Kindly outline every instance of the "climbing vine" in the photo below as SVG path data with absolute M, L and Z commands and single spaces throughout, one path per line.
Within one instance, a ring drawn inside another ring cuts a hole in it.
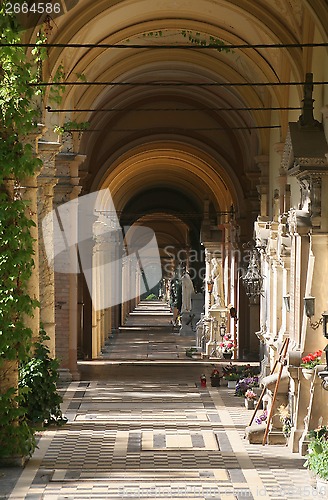
M 46 54 L 43 48 L 37 46 L 44 40 L 40 35 L 29 61 L 23 48 L 12 46 L 1 47 L 0 56 L 0 245 L 1 249 L 0 258 L 0 457 L 17 455 L 24 456 L 32 453 L 35 447 L 34 432 L 28 424 L 23 398 L 27 395 L 25 389 L 18 391 L 18 368 L 28 357 L 30 351 L 32 335 L 37 333 L 26 327 L 26 317 L 32 316 L 39 303 L 28 295 L 28 282 L 34 269 L 33 252 L 33 240 L 30 230 L 34 224 L 28 202 L 22 200 L 20 194 L 24 178 L 33 175 L 41 166 L 41 161 L 34 156 L 33 145 L 28 141 L 29 134 L 37 133 L 38 100 L 41 96 L 41 88 L 30 86 L 41 81 L 42 61 Z M 21 41 L 19 28 L 14 15 L 5 12 L 5 2 L 0 7 L 0 44 L 15 44 Z
M 209 47 L 216 47 L 218 51 L 230 52 L 234 52 L 220 39 L 207 34 L 203 34 L 200 32 L 196 32 L 189 30 L 179 30 L 178 33 L 188 40 L 192 44 L 200 46 Z M 142 35 L 145 38 L 165 38 L 165 35 L 162 30 L 153 31 L 147 32 Z M 174 44 L 172 44 L 172 48 L 174 48 Z

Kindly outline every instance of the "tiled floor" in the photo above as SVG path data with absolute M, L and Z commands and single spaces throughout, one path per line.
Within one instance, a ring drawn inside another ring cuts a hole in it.
M 200 375 L 205 372 L 208 379 L 212 367 L 210 363 L 173 361 L 161 362 L 146 361 L 115 363 L 103 360 L 98 362 L 80 363 L 82 381 L 69 384 L 65 391 L 63 409 L 69 421 L 64 427 L 44 432 L 38 449 L 30 460 L 10 493 L 0 498 L 37 500 L 42 499 L 63 500 L 144 498 L 148 500 L 180 498 L 200 500 L 272 499 L 299 500 L 318 498 L 310 485 L 309 475 L 303 467 L 304 459 L 283 446 L 250 445 L 244 438 L 244 430 L 249 421 L 251 413 L 245 409 L 241 400 L 233 395 L 233 391 L 225 387 L 199 387 Z
M 14 499 L 79 499 L 154 498 L 233 499 L 299 499 L 315 497 L 307 472 L 302 466 L 305 459 L 289 452 L 287 447 L 251 445 L 244 439 L 244 430 L 251 413 L 244 408 L 240 399 L 233 396 L 232 390 L 222 387 L 199 387 L 200 365 L 146 365 L 133 367 L 102 365 L 102 380 L 93 380 L 93 366 L 84 364 L 83 371 L 89 374 L 88 380 L 71 383 L 64 395 L 64 410 L 70 421 L 64 427 L 43 433 L 39 448 L 26 467 L 9 498 Z

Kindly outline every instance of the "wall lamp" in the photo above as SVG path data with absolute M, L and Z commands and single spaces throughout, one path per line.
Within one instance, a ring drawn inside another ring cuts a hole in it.
M 207 290 L 209 294 L 212 294 L 213 290 L 214 283 L 213 280 L 209 280 L 208 282 L 207 280 Z
M 287 295 L 283 296 L 283 299 L 286 311 L 289 312 L 290 312 L 290 296 L 289 294 L 285 294 Z
M 328 339 L 328 311 L 324 311 L 320 319 L 313 323 L 310 319 L 310 324 L 311 328 L 316 329 L 322 324 L 323 328 L 323 334 L 326 339 Z M 309 297 L 304 297 L 304 303 L 305 313 L 308 318 L 314 317 L 315 307 L 315 298 L 311 296 Z M 324 390 L 328 391 L 328 344 L 324 349 L 326 357 L 326 369 L 318 373 L 322 381 L 322 386 Z
M 323 312 L 321 318 L 313 323 L 311 320 L 315 313 L 315 297 L 309 296 L 308 297 L 304 297 L 304 308 L 306 316 L 310 319 L 310 324 L 311 328 L 315 330 L 319 328 L 320 325 L 323 325 L 323 334 L 327 339 L 328 337 L 328 311 Z

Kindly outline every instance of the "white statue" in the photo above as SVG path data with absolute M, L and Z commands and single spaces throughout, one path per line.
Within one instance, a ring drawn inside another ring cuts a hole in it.
M 213 290 L 212 292 L 214 300 L 214 304 L 220 306 L 224 307 L 225 301 L 224 299 L 223 282 L 221 264 L 219 260 L 215 258 L 213 258 L 211 262 L 212 264 L 212 268 L 211 275 L 213 282 Z
M 191 296 L 194 292 L 194 289 L 192 281 L 188 272 L 187 272 L 182 276 L 181 280 L 182 290 L 182 303 L 181 312 L 190 312 L 192 307 Z

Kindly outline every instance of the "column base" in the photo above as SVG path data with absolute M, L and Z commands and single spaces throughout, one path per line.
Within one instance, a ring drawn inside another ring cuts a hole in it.
M 59 382 L 62 383 L 71 382 L 73 381 L 73 377 L 69 369 L 65 368 L 60 368 L 58 369 L 59 377 Z

